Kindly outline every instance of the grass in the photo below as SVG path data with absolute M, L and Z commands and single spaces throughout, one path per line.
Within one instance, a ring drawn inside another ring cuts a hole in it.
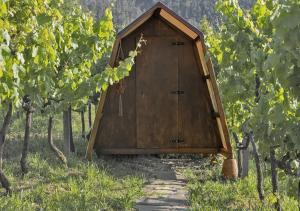
M 140 176 L 130 175 L 119 177 L 113 176 L 110 171 L 109 165 L 102 159 L 95 158 L 93 162 L 89 162 L 84 158 L 86 142 L 80 138 L 80 127 L 74 123 L 76 153 L 68 158 L 68 167 L 62 165 L 50 149 L 46 140 L 46 120 L 42 117 L 35 117 L 33 124 L 33 131 L 30 143 L 30 150 L 28 159 L 29 169 L 29 173 L 22 178 L 19 164 L 22 148 L 23 118 L 15 119 L 5 147 L 4 164 L 4 170 L 10 181 L 12 186 L 13 192 L 11 196 L 4 196 L 4 190 L 0 188 L 0 210 L 83 210 L 129 210 L 133 209 L 134 202 L 143 195 L 142 188 L 145 180 Z M 58 118 L 56 120 L 55 137 L 59 139 L 55 141 L 62 150 L 62 141 L 59 134 L 61 131 L 61 124 Z M 75 123 L 78 117 L 75 117 Z
M 256 176 L 252 167 L 248 177 L 234 181 L 226 181 L 221 178 L 221 168 L 220 163 L 213 166 L 206 162 L 203 163 L 203 168 L 196 170 L 189 169 L 185 170 L 185 174 L 188 179 L 189 201 L 192 210 L 274 210 L 273 204 L 276 199 L 271 191 L 271 184 L 270 177 L 265 177 L 265 193 L 266 199 L 263 205 L 259 200 L 256 188 Z M 283 210 L 292 211 L 298 210 L 298 204 L 296 198 L 293 196 L 288 196 L 285 192 L 281 191 L 281 204 Z M 281 181 L 281 183 L 285 183 L 285 181 Z

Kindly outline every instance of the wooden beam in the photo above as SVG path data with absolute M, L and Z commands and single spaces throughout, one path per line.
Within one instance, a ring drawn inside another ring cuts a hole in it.
M 220 153 L 227 158 L 232 159 L 233 157 L 233 156 L 232 152 L 230 152 L 227 150 L 223 148 L 221 150 L 220 148 Z
M 170 13 L 163 9 L 161 9 L 160 14 L 160 15 L 163 19 L 171 24 L 188 36 L 194 40 L 200 36 L 195 32 L 192 30 L 181 21 L 179 20 L 175 17 L 170 14 Z
M 147 148 L 143 149 L 139 148 L 101 148 L 98 152 L 102 154 L 159 154 L 168 153 L 183 154 L 187 153 L 198 154 L 215 154 L 219 153 L 221 149 L 215 148 L 168 148 L 157 148 L 151 149 Z
M 88 144 L 86 153 L 86 157 L 90 162 L 92 159 L 93 150 L 97 134 L 98 129 L 103 115 L 103 110 L 106 96 L 107 92 L 108 91 L 103 91 L 101 95 L 99 103 L 97 107 L 97 110 L 95 118 L 91 132 L 90 138 Z
M 145 13 L 143 14 L 134 21 L 120 32 L 118 35 L 119 38 L 121 39 L 125 37 L 134 31 L 140 26 L 148 20 L 154 13 L 157 8 L 158 10 L 158 7 L 153 7 Z
M 223 147 L 226 151 L 228 150 L 227 143 L 224 133 L 222 123 L 220 120 L 220 118 L 215 119 L 217 120 L 218 129 L 221 137 Z
M 109 64 L 112 68 L 114 66 L 116 59 L 116 58 L 118 54 L 120 44 L 120 40 L 122 39 L 117 38 L 115 41 L 112 51 L 109 62 Z
M 200 39 L 199 39 L 195 42 L 196 48 L 196 53 L 198 54 L 199 58 L 197 59 L 200 66 L 202 70 L 203 70 L 202 75 L 207 76 L 205 75 L 210 75 L 210 80 L 206 80 L 206 83 L 208 88 L 209 94 L 213 107 L 213 109 L 215 113 L 219 113 L 221 118 L 221 116 L 220 110 L 222 110 L 222 108 L 218 106 L 218 104 L 216 98 L 217 93 L 218 95 L 218 90 L 215 90 L 215 88 L 213 84 L 213 80 L 216 85 L 215 76 L 214 78 L 212 74 L 207 65 L 204 53 L 204 48 Z M 221 138 L 222 144 L 224 149 L 227 150 L 231 150 L 231 148 L 230 144 L 228 145 L 226 134 L 224 134 L 224 131 L 223 122 L 219 120 L 221 119 L 217 117 L 217 124 Z
M 232 148 L 230 142 L 230 137 L 229 133 L 226 119 L 223 108 L 221 100 L 217 83 L 214 71 L 213 66 L 212 60 L 209 58 L 208 62 L 207 60 L 207 65 L 209 73 L 211 77 L 211 82 L 215 95 L 215 97 L 218 109 L 220 116 L 220 121 L 222 126 L 224 137 L 225 138 L 227 147 L 226 147 L 229 152 L 232 153 Z
M 199 62 L 201 66 L 203 71 L 202 75 L 205 76 L 210 75 L 208 69 L 206 65 L 206 62 L 204 54 L 204 49 L 202 48 L 202 44 L 200 40 L 197 40 L 196 43 L 197 55 L 198 53 L 199 57 L 200 62 Z M 206 81 L 208 88 L 209 93 L 212 103 L 214 111 L 218 113 L 219 112 L 218 109 L 217 104 L 215 98 L 215 96 L 212 85 L 210 81 L 211 80 L 206 80 Z
M 184 32 L 185 33 L 194 40 L 198 38 L 203 40 L 203 33 L 201 32 L 196 28 L 174 12 L 169 8 L 160 2 L 158 2 L 151 8 L 122 30 L 117 36 L 118 38 L 122 39 L 131 33 L 139 27 L 153 16 L 158 16 L 175 26 L 178 29 Z

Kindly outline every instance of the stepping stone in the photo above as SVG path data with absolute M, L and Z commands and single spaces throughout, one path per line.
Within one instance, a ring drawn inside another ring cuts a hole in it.
M 186 182 L 183 180 L 155 180 L 148 184 L 144 189 L 146 196 L 140 199 L 136 202 L 135 209 L 139 211 L 166 210 L 188 210 L 187 202 L 187 198 Z

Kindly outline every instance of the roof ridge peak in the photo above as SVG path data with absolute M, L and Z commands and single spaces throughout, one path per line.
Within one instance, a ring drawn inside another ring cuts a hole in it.
M 199 38 L 203 40 L 204 38 L 203 34 L 200 30 L 195 27 L 182 17 L 180 16 L 175 12 L 163 3 L 160 1 L 159 1 L 153 5 L 153 6 L 142 14 L 118 33 L 117 38 L 121 38 L 129 34 L 131 30 L 131 28 L 136 28 L 142 24 L 139 23 L 144 23 L 146 19 L 147 20 L 154 15 L 155 11 L 156 11 L 159 9 L 163 11 L 168 14 L 168 16 L 173 18 L 173 20 L 178 20 L 176 21 L 180 22 L 192 31 L 198 35 Z

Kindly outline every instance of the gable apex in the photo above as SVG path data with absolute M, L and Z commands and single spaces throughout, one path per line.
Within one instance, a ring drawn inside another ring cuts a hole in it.
M 148 20 L 153 16 L 156 15 L 175 27 L 176 28 L 180 31 L 187 35 L 189 37 L 194 40 L 199 39 L 202 41 L 204 40 L 204 36 L 202 32 L 189 23 L 161 2 L 157 2 L 155 5 L 145 12 L 134 21 L 131 23 L 117 34 L 117 39 L 121 40 L 122 39 L 127 36 Z

